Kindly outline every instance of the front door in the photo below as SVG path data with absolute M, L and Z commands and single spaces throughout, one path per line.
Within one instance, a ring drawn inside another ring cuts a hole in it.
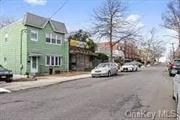
M 38 71 L 38 57 L 34 56 L 32 56 L 31 59 L 31 73 L 37 73 Z

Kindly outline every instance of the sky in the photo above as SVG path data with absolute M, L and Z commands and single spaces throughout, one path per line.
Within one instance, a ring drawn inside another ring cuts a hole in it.
M 91 29 L 92 21 L 93 10 L 101 6 L 104 1 L 105 0 L 0 0 L 0 16 L 6 16 L 11 17 L 15 19 L 19 19 L 23 17 L 23 16 L 26 12 L 30 12 L 41 16 L 48 17 L 52 16 L 52 15 L 58 8 L 64 4 L 63 8 L 52 18 L 54 19 L 65 23 L 69 32 L 80 29 L 84 29 L 85 30 Z M 168 31 L 161 26 L 163 22 L 161 18 L 162 14 L 166 11 L 166 7 L 169 0 L 123 0 L 124 2 L 128 7 L 127 16 L 131 16 L 131 18 L 138 19 L 139 19 L 141 24 L 145 27 L 143 31 L 145 35 L 149 31 L 155 26 L 160 37 L 160 39 L 164 39 L 167 43 L 167 48 L 169 49 L 171 48 L 170 44 L 171 42 L 175 42 L 172 38 L 168 37 L 165 37 L 166 34 L 172 34 L 174 33 Z

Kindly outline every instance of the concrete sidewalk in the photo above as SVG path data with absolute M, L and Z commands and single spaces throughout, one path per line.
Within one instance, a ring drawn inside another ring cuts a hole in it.
M 2 85 L 1 88 L 3 88 L 11 91 L 15 91 L 27 89 L 39 87 L 43 87 L 59 83 L 71 81 L 85 78 L 90 77 L 92 76 L 89 74 L 80 74 L 82 75 L 77 75 L 65 77 L 60 76 L 44 77 L 45 78 L 41 77 L 37 78 L 37 80 L 35 81 L 23 81 L 8 83 Z

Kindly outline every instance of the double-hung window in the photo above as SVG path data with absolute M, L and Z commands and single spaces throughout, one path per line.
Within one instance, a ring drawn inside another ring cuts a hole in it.
M 47 33 L 46 36 L 46 43 L 57 45 L 58 45 L 62 44 L 64 36 L 59 34 L 51 33 L 52 34 Z
M 30 36 L 32 41 L 38 41 L 38 31 L 32 30 L 31 31 Z
M 50 61 L 51 57 L 50 56 L 46 56 L 46 65 L 50 65 L 51 63 L 51 59 Z
M 57 44 L 62 44 L 63 35 L 62 37 L 62 35 L 57 35 Z
M 56 44 L 57 36 L 54 34 L 52 34 L 52 44 Z
M 46 34 L 46 43 L 50 43 L 51 41 L 50 34 Z

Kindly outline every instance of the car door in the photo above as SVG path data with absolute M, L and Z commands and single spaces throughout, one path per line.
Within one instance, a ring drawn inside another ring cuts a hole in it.
M 112 70 L 113 72 L 111 73 L 115 74 L 116 72 L 116 66 L 113 64 L 111 64 Z
M 177 99 L 177 95 L 180 93 L 178 93 L 178 89 L 180 89 L 180 88 L 178 88 L 180 85 L 180 75 L 178 74 L 174 77 L 173 82 L 173 90 L 174 94 L 173 92 L 175 98 Z

